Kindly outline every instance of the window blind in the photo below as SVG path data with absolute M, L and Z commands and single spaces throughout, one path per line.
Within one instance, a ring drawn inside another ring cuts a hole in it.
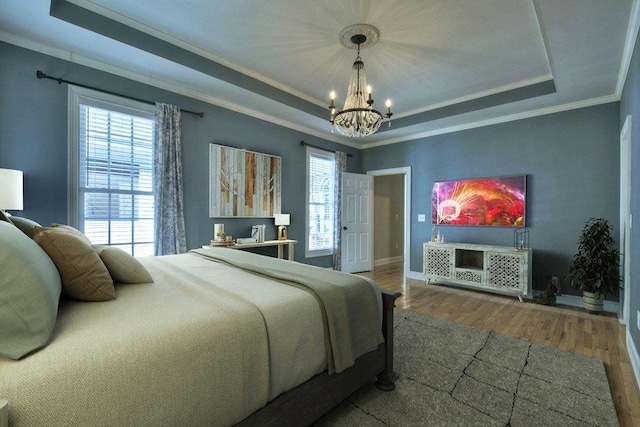
M 333 251 L 334 207 L 335 161 L 333 153 L 321 153 L 310 150 L 308 161 L 308 193 L 309 197 L 308 204 L 308 224 L 307 249 L 309 252 L 318 251 Z
M 94 244 L 105 244 L 120 247 L 132 255 L 141 256 L 153 255 L 154 248 L 153 144 L 154 134 L 154 120 L 149 118 L 107 109 L 92 105 L 79 104 L 79 174 L 78 178 L 79 226 Z

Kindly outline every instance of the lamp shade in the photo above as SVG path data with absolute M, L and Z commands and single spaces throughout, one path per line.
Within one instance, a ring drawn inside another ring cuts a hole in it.
M 275 214 L 274 217 L 274 224 L 278 226 L 283 225 L 290 225 L 290 214 Z
M 23 210 L 23 172 L 18 170 L 8 169 L 0 169 L 0 209 L 7 210 Z

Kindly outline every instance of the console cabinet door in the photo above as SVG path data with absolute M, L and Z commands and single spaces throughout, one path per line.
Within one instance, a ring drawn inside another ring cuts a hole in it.
M 520 293 L 526 293 L 525 286 L 526 280 L 526 253 L 518 253 L 486 252 L 486 277 L 488 286 L 503 290 L 512 292 L 517 291 Z
M 424 250 L 424 275 L 433 280 L 451 280 L 453 275 L 454 257 L 454 249 L 447 247 L 440 247 L 428 245 L 425 245 Z

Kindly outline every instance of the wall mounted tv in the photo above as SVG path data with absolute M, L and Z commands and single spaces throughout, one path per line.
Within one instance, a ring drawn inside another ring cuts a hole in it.
M 525 227 L 526 197 L 526 175 L 482 178 L 434 182 L 432 192 L 432 224 L 443 225 L 518 227 Z

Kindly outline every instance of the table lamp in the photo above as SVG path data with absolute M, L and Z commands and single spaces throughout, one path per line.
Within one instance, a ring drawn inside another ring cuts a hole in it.
M 290 224 L 290 214 L 274 214 L 274 222 L 278 227 L 278 240 L 287 240 L 287 231 L 286 226 Z
M 8 169 L 0 169 L 0 210 L 4 211 L 9 210 L 23 210 L 23 172 L 18 170 Z

